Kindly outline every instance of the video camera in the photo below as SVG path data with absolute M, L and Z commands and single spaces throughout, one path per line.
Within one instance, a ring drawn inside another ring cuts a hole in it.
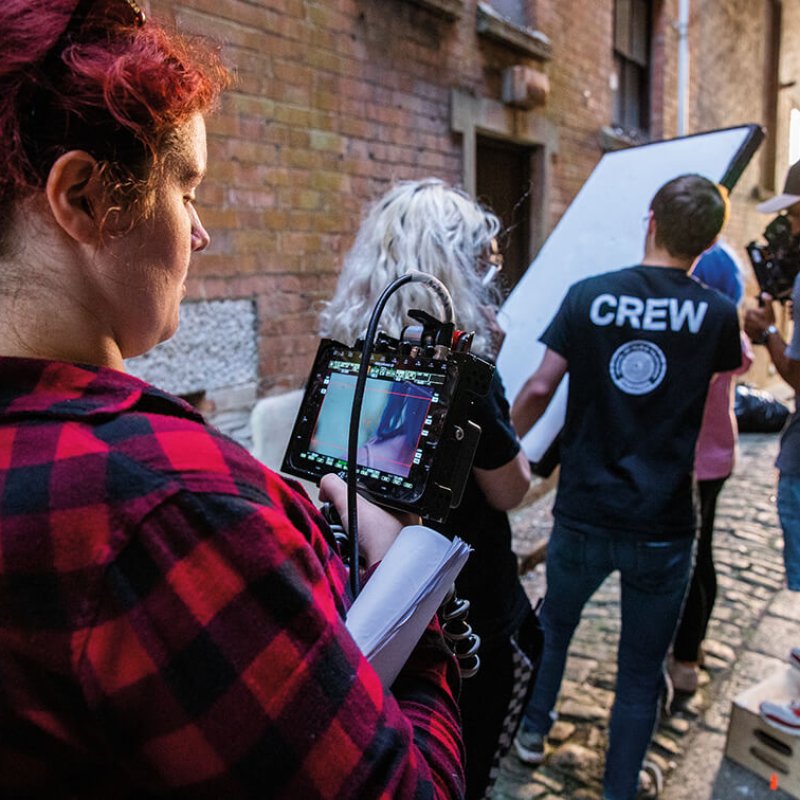
M 399 340 L 379 332 L 370 358 L 358 435 L 357 473 L 360 491 L 376 504 L 413 512 L 436 522 L 444 521 L 450 509 L 460 503 L 482 429 L 470 417 L 475 398 L 487 395 L 495 367 L 469 352 L 473 334 L 455 331 L 452 323 L 443 323 L 423 311 L 411 311 L 408 315 L 421 324 L 404 328 Z M 321 340 L 281 468 L 286 473 L 318 483 L 322 476 L 332 472 L 344 477 L 347 466 L 348 430 L 356 383 L 362 359 L 363 341 L 351 347 L 330 339 Z
M 761 291 L 769 293 L 773 298 L 782 302 L 790 299 L 794 282 L 800 268 L 800 238 L 792 235 L 789 219 L 784 215 L 779 215 L 765 228 L 764 235 L 767 245 L 759 245 L 754 242 L 749 243 L 746 249 Z

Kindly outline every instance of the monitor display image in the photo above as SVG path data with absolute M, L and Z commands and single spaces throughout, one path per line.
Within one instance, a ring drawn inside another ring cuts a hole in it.
M 434 394 L 434 388 L 404 381 L 367 378 L 358 438 L 357 462 L 360 466 L 407 478 L 415 462 Z M 356 375 L 332 372 L 326 380 L 325 393 L 309 444 L 309 451 L 346 463 L 350 419 Z
M 380 349 L 371 354 L 365 373 L 355 445 L 355 469 L 358 491 L 380 505 L 413 512 L 431 520 L 440 521 L 461 501 L 482 429 L 474 419 L 475 398 L 488 394 L 494 369 L 490 363 L 463 351 L 452 352 L 445 358 L 421 352 L 418 346 L 401 347 L 401 341 L 379 336 Z M 361 350 L 329 339 L 321 340 L 280 468 L 283 472 L 318 484 L 323 476 L 334 473 L 343 478 L 348 471 L 348 447 L 355 391 L 362 369 Z

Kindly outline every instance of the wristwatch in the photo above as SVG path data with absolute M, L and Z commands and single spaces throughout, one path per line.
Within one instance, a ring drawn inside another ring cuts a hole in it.
M 753 343 L 761 345 L 766 345 L 770 336 L 779 332 L 777 328 L 773 323 L 764 330 L 758 340 Z

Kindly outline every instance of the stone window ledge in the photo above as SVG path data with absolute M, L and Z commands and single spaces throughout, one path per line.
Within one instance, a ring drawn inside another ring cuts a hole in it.
M 497 41 L 537 59 L 547 61 L 552 58 L 552 47 L 549 38 L 541 32 L 533 29 L 515 24 L 501 15 L 488 3 L 481 0 L 477 7 L 477 19 L 476 26 L 478 34 Z
M 464 0 L 411 0 L 414 4 L 435 12 L 449 19 L 455 19 L 461 16 L 463 10 Z
M 599 135 L 601 147 L 604 152 L 609 152 L 649 143 L 650 139 L 647 135 L 640 132 L 627 131 L 618 127 L 605 126 L 601 128 Z

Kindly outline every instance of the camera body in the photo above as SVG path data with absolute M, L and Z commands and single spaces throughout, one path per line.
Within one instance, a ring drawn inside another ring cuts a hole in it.
M 800 269 L 800 240 L 792 235 L 789 219 L 784 215 L 779 215 L 765 228 L 764 235 L 767 245 L 759 245 L 754 242 L 749 243 L 746 249 L 761 291 L 769 293 L 773 298 L 782 302 L 790 299 L 795 279 Z
M 440 336 L 431 339 L 429 319 L 427 327 L 406 329 L 400 340 L 379 333 L 370 361 L 359 428 L 357 470 L 360 492 L 379 505 L 410 511 L 437 522 L 444 521 L 450 509 L 460 503 L 482 429 L 470 417 L 475 398 L 488 394 L 495 366 L 469 353 L 469 334 L 453 346 L 452 326 L 445 346 Z M 333 472 L 345 478 L 349 429 L 355 386 L 362 359 L 361 349 L 324 338 L 320 344 L 282 464 L 282 471 L 317 483 L 323 475 Z

